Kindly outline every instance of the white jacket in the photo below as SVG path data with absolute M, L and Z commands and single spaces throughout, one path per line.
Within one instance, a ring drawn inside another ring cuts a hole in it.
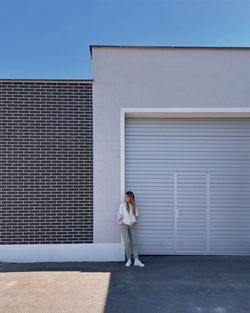
M 134 215 L 132 209 L 130 205 L 130 212 L 127 211 L 126 204 L 125 202 L 121 202 L 119 208 L 117 215 L 117 223 L 120 224 L 124 223 L 125 224 L 130 225 L 136 222 L 136 217 L 139 216 L 138 208 L 136 206 L 136 215 Z

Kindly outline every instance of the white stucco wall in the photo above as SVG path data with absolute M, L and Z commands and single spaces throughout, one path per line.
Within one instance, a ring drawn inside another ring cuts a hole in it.
M 250 77 L 250 49 L 200 49 L 142 48 L 92 47 L 93 71 L 93 107 L 94 129 L 94 243 L 115 243 L 120 242 L 120 233 L 115 221 L 116 211 L 120 201 L 120 108 L 233 108 L 237 107 L 250 108 L 250 91 L 249 87 Z

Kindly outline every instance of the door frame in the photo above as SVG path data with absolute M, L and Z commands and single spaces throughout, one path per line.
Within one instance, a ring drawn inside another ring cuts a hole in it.
M 211 108 L 173 108 L 120 108 L 120 201 L 123 201 L 124 197 L 125 189 L 125 148 L 125 138 L 126 118 L 132 117 L 141 118 L 149 117 L 154 118 L 198 118 L 196 119 L 205 118 L 250 118 L 250 108 L 245 107 Z M 207 251 L 209 251 L 209 246 L 210 244 L 208 239 L 207 246 Z M 121 243 L 123 242 L 122 235 L 121 237 Z M 209 198 L 207 204 L 209 207 Z M 195 255 L 199 253 L 194 252 Z M 208 235 L 210 236 L 210 232 Z M 181 252 L 178 254 L 182 254 Z

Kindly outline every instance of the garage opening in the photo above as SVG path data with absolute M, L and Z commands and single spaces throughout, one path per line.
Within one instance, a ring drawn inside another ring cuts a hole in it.
M 250 118 L 150 118 L 128 117 L 125 123 L 125 189 L 134 191 L 140 214 L 139 222 L 137 226 L 137 236 L 141 254 L 165 255 L 170 254 L 211 254 L 250 255 Z

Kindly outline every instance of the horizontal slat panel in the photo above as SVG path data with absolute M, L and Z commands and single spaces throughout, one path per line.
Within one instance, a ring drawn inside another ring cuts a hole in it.
M 140 209 L 140 214 L 137 232 L 142 253 L 161 254 L 184 252 L 225 254 L 250 254 L 250 205 L 250 118 L 239 119 L 235 118 L 200 119 L 130 118 L 126 120 L 125 153 L 125 172 L 126 189 L 134 190 Z M 182 172 L 186 175 L 179 176 L 177 188 L 177 206 L 180 212 L 177 222 L 178 237 L 177 235 L 178 252 L 174 250 L 175 203 L 174 198 L 174 174 Z M 207 181 L 205 177 L 208 171 L 210 179 L 209 210 L 209 216 L 206 210 Z M 209 251 L 206 251 L 206 228 L 209 224 Z M 152 235 L 154 240 L 149 241 Z

